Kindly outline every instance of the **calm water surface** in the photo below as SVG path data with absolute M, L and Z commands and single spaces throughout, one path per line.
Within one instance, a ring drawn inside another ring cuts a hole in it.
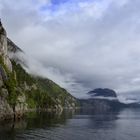
M 61 114 L 49 113 L 29 113 L 24 120 L 21 120 L 14 123 L 12 122 L 1 122 L 0 125 L 0 140 L 140 140 L 140 110 L 136 109 L 124 109 L 126 110 L 122 110 L 114 112 L 102 112 L 98 113 L 90 110 L 73 112 L 71 111 L 66 111 Z

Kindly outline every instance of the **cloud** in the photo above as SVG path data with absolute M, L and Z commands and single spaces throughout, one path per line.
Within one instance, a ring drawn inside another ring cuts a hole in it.
M 100 100 L 104 99 L 105 100 L 115 101 L 119 100 L 115 97 L 106 97 L 102 96 L 99 96 L 95 97 L 90 97 L 93 99 L 102 99 Z
M 98 0 L 100 1 L 92 0 L 86 0 L 52 1 L 28 0 L 22 1 L 10 0 L 0 1 L 0 9 L 1 16 L 10 38 L 26 52 L 30 67 L 30 71 L 34 71 L 36 73 L 50 78 L 65 88 L 77 97 L 85 97 L 87 92 L 95 88 L 110 88 L 115 90 L 123 96 L 128 94 L 123 94 L 124 92 L 140 90 L 139 83 L 140 85 L 140 46 L 139 48 L 140 40 L 140 9 L 139 11 L 140 1 L 136 0 L 132 1 L 128 0 Z

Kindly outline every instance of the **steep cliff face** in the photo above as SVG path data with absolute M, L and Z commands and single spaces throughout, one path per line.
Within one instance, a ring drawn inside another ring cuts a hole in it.
M 5 64 L 10 71 L 12 71 L 12 65 L 8 55 L 7 39 L 7 35 L 6 32 L 1 23 L 0 24 L 0 55 L 2 56 L 4 64 Z
M 12 68 L 12 64 L 8 55 L 8 47 L 7 36 L 6 32 L 1 23 L 0 24 L 0 119 L 5 119 L 13 117 L 18 114 L 19 110 L 22 110 L 24 107 L 23 103 L 19 108 L 19 98 L 17 95 L 16 99 L 17 97 L 16 101 L 12 101 L 13 99 L 13 97 L 12 98 L 9 96 L 13 96 L 13 93 L 15 90 L 16 92 L 16 85 L 15 87 L 14 83 L 16 79 L 14 77 L 15 74 Z M 26 100 L 22 101 L 25 102 L 25 101 Z
M 15 54 L 19 52 L 22 53 L 22 50 L 14 44 L 11 40 L 7 38 L 7 36 L 6 32 L 1 23 L 0 24 L 0 119 L 17 118 L 22 116 L 24 112 L 28 111 L 31 109 L 43 109 L 47 110 L 49 109 L 58 111 L 62 111 L 64 107 L 65 108 L 75 108 L 77 104 L 77 100 L 72 96 L 64 89 L 60 87 L 52 81 L 48 79 L 42 78 L 28 74 L 22 67 L 20 64 L 20 58 L 15 59 L 11 59 L 10 55 Z

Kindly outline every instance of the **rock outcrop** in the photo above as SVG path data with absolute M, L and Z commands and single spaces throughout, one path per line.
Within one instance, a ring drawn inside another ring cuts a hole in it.
M 17 104 L 15 104 L 14 109 L 13 111 L 13 107 L 9 102 L 10 91 L 11 91 L 9 81 L 13 73 L 12 64 L 10 59 L 8 55 L 8 47 L 7 34 L 4 28 L 3 27 L 1 21 L 0 24 L 0 119 L 7 119 L 12 118 L 20 111 L 18 110 L 23 110 L 23 109 L 25 105 L 25 100 L 20 103 L 20 107 L 17 99 Z M 15 88 L 16 87 L 11 87 L 11 88 Z M 17 98 L 19 98 L 18 96 Z
M 77 104 L 77 100 L 64 89 L 59 86 L 52 81 L 48 79 L 28 74 L 22 67 L 21 64 L 23 65 L 24 62 L 18 58 L 18 53 L 23 53 L 23 51 L 8 38 L 7 39 L 7 34 L 0 21 L 0 119 L 7 119 L 12 118 L 14 119 L 22 117 L 23 115 L 26 111 L 35 110 L 50 110 L 61 111 L 65 108 L 70 108 L 74 109 L 75 108 Z M 17 57 L 15 58 L 17 59 L 10 57 L 11 54 Z
M 4 63 L 11 72 L 12 70 L 12 65 L 8 55 L 7 39 L 7 34 L 1 23 L 0 24 L 0 55 L 3 59 Z

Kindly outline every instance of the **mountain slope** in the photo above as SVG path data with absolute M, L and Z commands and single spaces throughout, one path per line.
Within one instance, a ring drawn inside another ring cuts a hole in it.
M 18 86 L 24 90 L 28 103 L 28 105 L 32 108 L 36 107 L 39 108 L 44 108 L 48 107 L 48 108 L 52 107 L 53 108 L 62 109 L 62 107 L 71 108 L 75 107 L 76 105 L 76 99 L 72 96 L 64 89 L 59 86 L 52 81 L 48 79 L 39 77 L 36 77 L 27 73 L 26 72 L 21 66 L 21 65 L 17 63 L 14 61 L 12 61 L 13 69 L 16 72 L 17 76 L 16 78 L 18 83 Z
M 43 109 L 47 110 L 49 109 L 57 111 L 62 111 L 64 107 L 65 108 L 75 108 L 77 104 L 77 100 L 64 89 L 59 86 L 52 81 L 48 79 L 43 78 L 28 74 L 23 68 L 20 63 L 23 61 L 18 58 L 14 59 L 9 55 L 19 53 L 17 52 L 23 53 L 23 51 L 18 47 L 9 39 L 8 40 L 6 32 L 2 25 L 1 23 L 0 25 L 0 119 L 4 119 L 22 117 L 23 113 L 32 109 L 36 110 L 37 109 Z
M 95 89 L 87 93 L 89 95 L 90 95 L 89 99 L 83 99 L 79 100 L 80 102 L 81 107 L 84 108 L 92 108 L 97 111 L 115 110 L 122 109 L 120 108 L 129 107 L 125 104 L 118 101 L 120 100 L 118 100 L 116 92 L 110 89 L 106 89 L 99 88 Z

